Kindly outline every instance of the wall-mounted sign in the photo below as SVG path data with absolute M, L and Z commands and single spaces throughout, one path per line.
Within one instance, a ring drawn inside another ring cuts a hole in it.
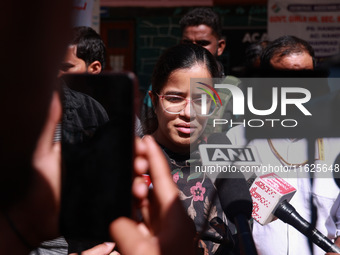
M 338 0 L 315 1 L 311 0 L 288 1 L 284 0 L 268 0 L 268 36 L 271 41 L 283 35 L 294 35 L 307 41 L 311 44 L 315 51 L 315 55 L 320 58 L 327 57 L 340 53 L 340 4 Z

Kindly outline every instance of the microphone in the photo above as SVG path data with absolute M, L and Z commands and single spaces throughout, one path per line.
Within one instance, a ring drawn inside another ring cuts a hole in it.
M 312 240 L 312 242 L 318 246 L 326 252 L 336 253 L 340 254 L 340 248 L 334 244 L 334 243 L 315 228 L 312 228 L 310 223 L 308 222 L 298 214 L 294 207 L 286 201 L 282 201 L 277 208 L 274 214 L 281 220 L 297 229 L 300 232 Z
M 253 201 L 253 208 L 252 217 L 262 225 L 270 223 L 275 217 L 292 226 L 308 238 L 315 244 L 326 252 L 340 253 L 340 248 L 336 246 L 333 242 L 316 229 L 312 228 L 311 224 L 301 217 L 295 209 L 289 202 L 289 201 L 297 190 L 287 182 L 274 173 L 273 173 L 258 177 L 257 177 L 251 186 L 250 191 Z
M 275 219 L 274 213 L 277 207 L 281 202 L 285 200 L 290 201 L 296 191 L 294 187 L 274 173 L 269 174 L 260 176 L 255 178 L 253 182 L 250 187 L 250 193 L 252 197 L 253 202 L 253 206 L 252 217 L 258 222 L 262 225 L 266 225 Z
M 231 142 L 225 134 L 226 133 L 214 133 L 209 136 L 207 140 L 207 144 L 200 144 L 199 149 L 201 160 L 204 167 L 205 172 L 209 173 L 212 180 L 216 180 L 218 173 L 227 172 L 229 173 L 242 172 L 245 178 L 250 181 L 256 177 L 256 172 L 260 169 L 259 166 L 261 165 L 257 150 L 254 146 L 248 146 L 232 145 Z
M 237 229 L 237 233 L 240 245 L 241 254 L 256 255 L 257 253 L 251 232 L 248 220 L 250 220 L 252 211 L 252 201 L 248 187 L 247 183 L 241 173 L 239 173 L 236 179 L 235 177 L 237 174 L 233 173 L 232 179 L 229 174 L 223 173 L 218 175 L 218 178 L 215 183 L 217 191 L 221 204 L 222 208 L 226 215 L 229 220 L 234 223 Z

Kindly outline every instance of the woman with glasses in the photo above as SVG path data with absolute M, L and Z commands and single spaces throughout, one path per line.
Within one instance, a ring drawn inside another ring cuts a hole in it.
M 181 44 L 168 49 L 159 59 L 155 67 L 152 78 L 152 91 L 148 91 L 152 100 L 154 112 L 153 122 L 148 122 L 145 132 L 152 135 L 164 151 L 170 165 L 174 181 L 180 190 L 180 197 L 190 217 L 194 220 L 198 236 L 199 247 L 206 254 L 212 254 L 222 252 L 226 254 L 233 246 L 233 240 L 226 222 L 226 218 L 216 195 L 215 188 L 208 176 L 201 172 L 190 171 L 190 167 L 200 164 L 200 157 L 197 149 L 199 144 L 204 142 L 202 135 L 207 121 L 207 117 L 213 113 L 217 106 L 216 101 L 209 92 L 209 79 L 219 77 L 219 72 L 215 58 L 203 47 L 192 44 Z

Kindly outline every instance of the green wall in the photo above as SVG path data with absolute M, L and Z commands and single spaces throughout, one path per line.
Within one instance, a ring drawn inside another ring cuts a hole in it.
M 124 20 L 134 20 L 135 24 L 136 37 L 135 42 L 135 70 L 132 70 L 138 75 L 141 90 L 145 90 L 150 85 L 150 79 L 155 63 L 162 52 L 167 48 L 179 43 L 181 32 L 178 23 L 180 19 L 190 8 L 110 8 L 108 16 L 101 18 L 105 21 Z M 227 42 L 227 46 L 225 51 L 220 60 L 225 67 L 226 73 L 233 74 L 237 68 L 242 62 L 244 48 L 250 43 L 257 40 L 264 39 L 266 31 L 267 19 L 267 8 L 264 4 L 260 6 L 240 6 L 218 7 L 212 8 L 220 15 L 223 26 L 223 32 Z

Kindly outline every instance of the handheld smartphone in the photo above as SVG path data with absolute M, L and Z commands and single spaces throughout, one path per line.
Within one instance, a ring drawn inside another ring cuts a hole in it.
M 121 216 L 130 216 L 132 200 L 131 190 L 133 166 L 134 122 L 135 117 L 134 108 L 134 98 L 136 86 L 136 77 L 131 73 L 108 73 L 99 75 L 79 74 L 69 75 L 62 77 L 65 83 L 63 103 L 64 107 L 62 129 L 62 159 L 63 163 L 62 180 L 62 191 L 60 221 L 60 229 L 62 234 L 66 239 L 79 240 L 98 243 L 99 242 L 110 241 L 108 226 L 113 220 Z

